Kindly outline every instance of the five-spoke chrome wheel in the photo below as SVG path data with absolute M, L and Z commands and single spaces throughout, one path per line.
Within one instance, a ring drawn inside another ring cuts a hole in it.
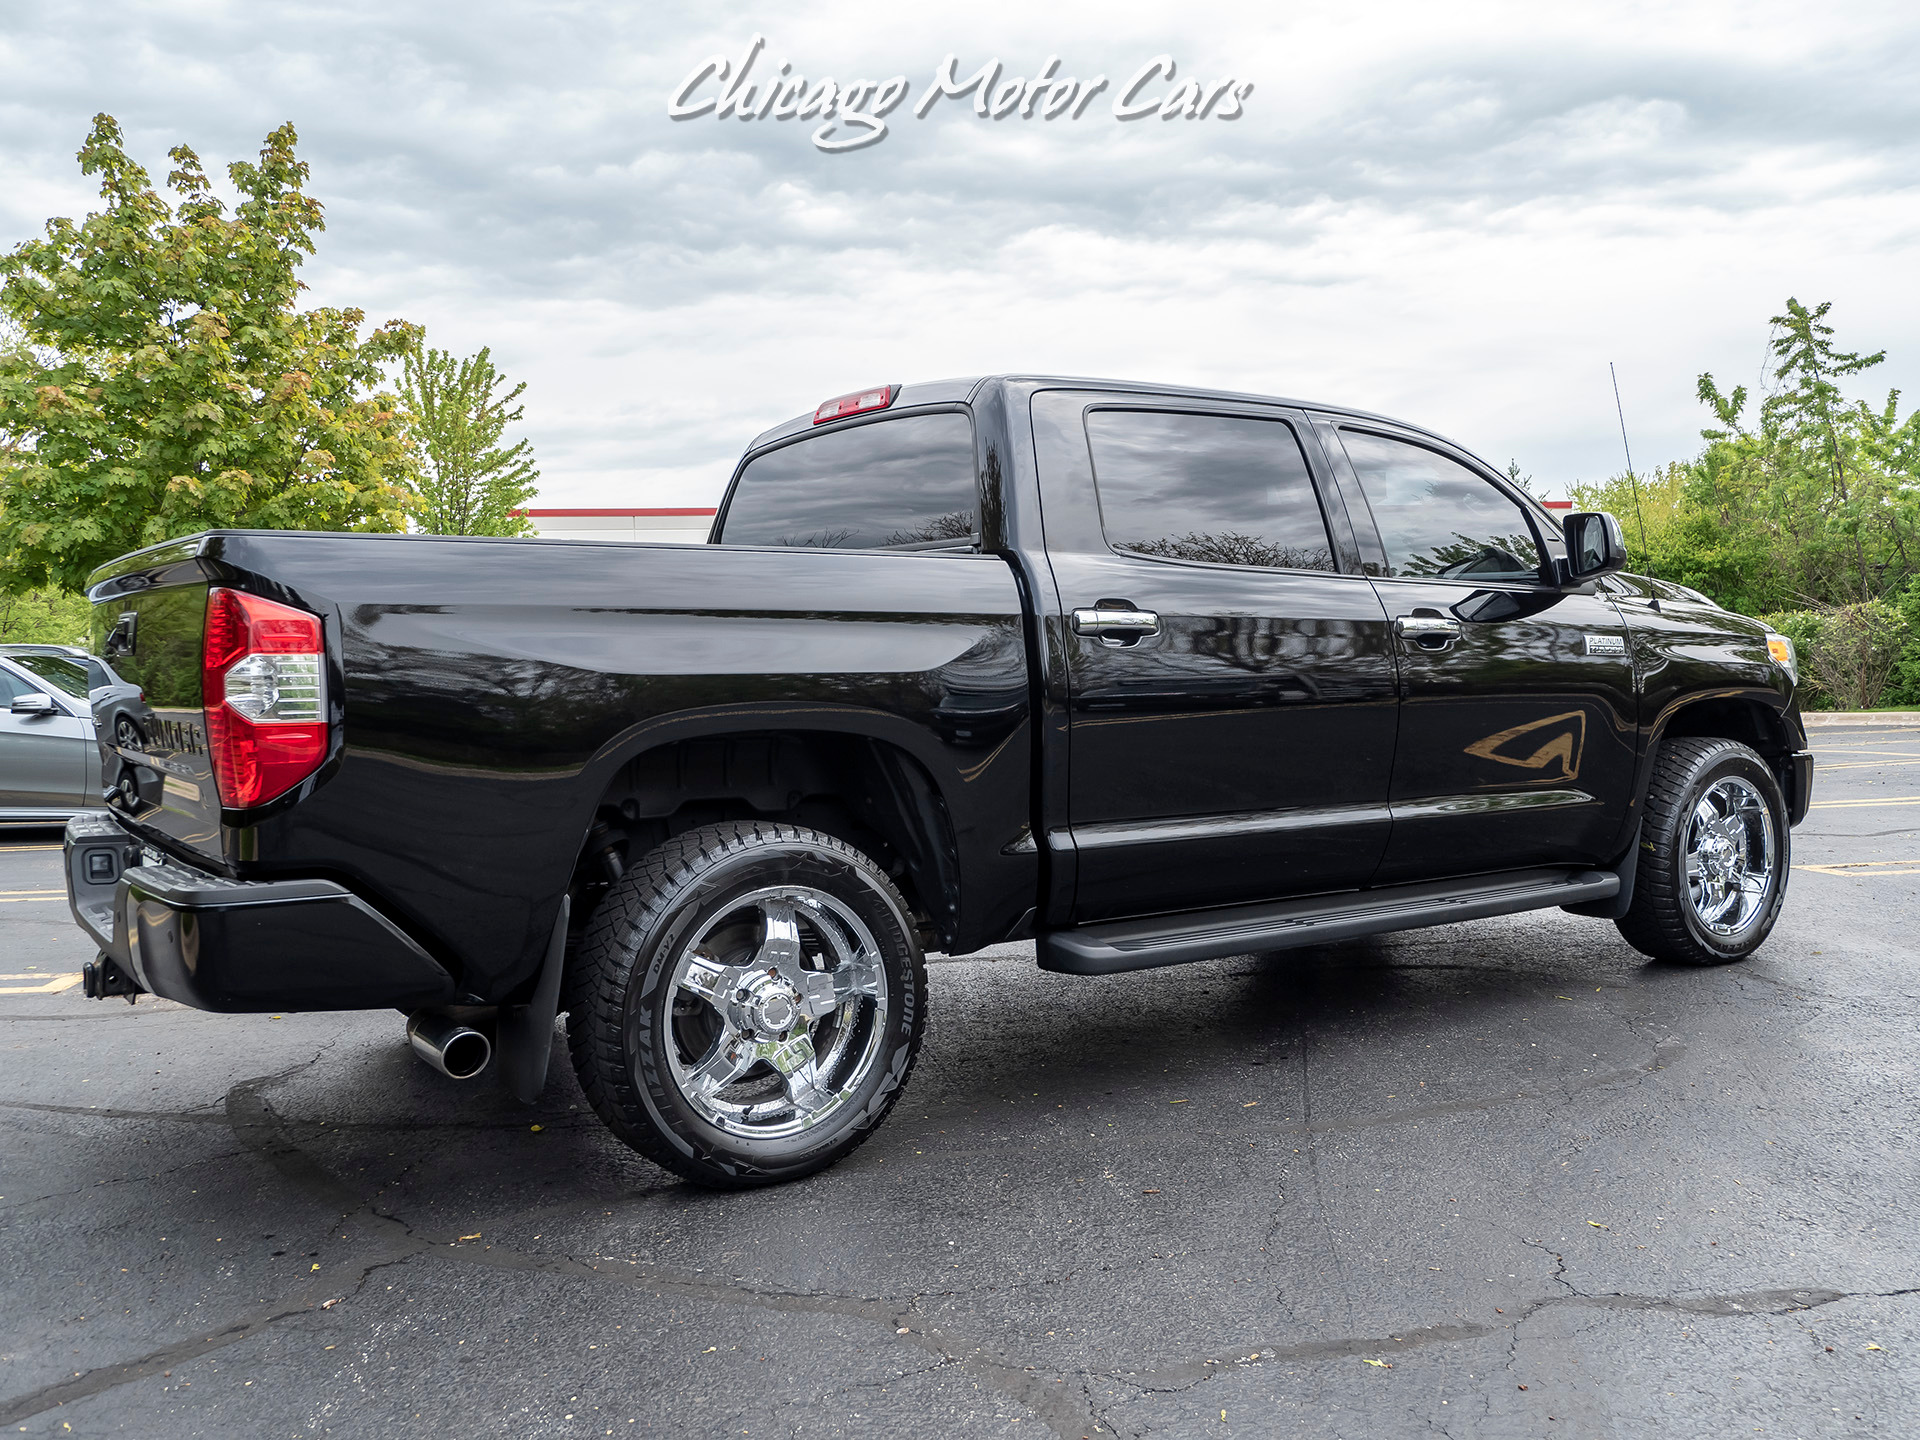
M 1769 901 L 1776 863 L 1776 842 L 1773 816 L 1767 802 L 1755 785 L 1740 776 L 1726 776 L 1715 781 L 1701 794 L 1687 821 L 1684 844 L 1686 898 L 1700 924 L 1718 936 L 1734 936 L 1751 924 Z
M 833 1164 L 870 1137 L 902 1094 L 926 1029 L 926 973 L 915 917 L 885 869 L 845 839 L 782 821 L 722 821 L 684 831 L 633 861 L 602 897 L 568 967 L 568 1043 L 585 1098 L 617 1135 L 653 1161 L 699 1184 L 739 1189 L 794 1179 Z
M 690 1106 L 709 1123 L 735 1136 L 772 1139 L 817 1126 L 860 1089 L 878 1053 L 889 1007 L 886 973 L 875 938 L 854 910 L 823 890 L 781 885 L 747 893 L 691 934 L 673 968 L 668 1066 L 674 1083 Z

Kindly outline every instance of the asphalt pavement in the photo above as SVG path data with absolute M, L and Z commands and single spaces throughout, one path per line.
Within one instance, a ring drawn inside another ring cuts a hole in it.
M 64 910 L 53 834 L 0 837 L 0 1433 L 42 1436 L 1270 1436 L 1910 1436 L 1920 1432 L 1920 1176 L 1914 1137 L 1920 985 L 1920 729 L 1819 730 L 1816 809 L 1794 836 L 1792 890 L 1775 936 L 1749 963 L 1706 971 L 1645 963 L 1606 922 L 1546 912 L 1327 948 L 1095 980 L 1038 973 L 1025 945 L 932 964 L 931 1036 L 905 1099 L 881 1133 L 837 1169 L 784 1189 L 720 1195 L 683 1185 L 626 1150 L 591 1117 L 562 1058 L 538 1106 L 520 1107 L 489 1081 L 457 1086 L 410 1058 L 395 1013 L 214 1017 L 164 1002 L 85 1001 L 76 980 L 89 951 Z

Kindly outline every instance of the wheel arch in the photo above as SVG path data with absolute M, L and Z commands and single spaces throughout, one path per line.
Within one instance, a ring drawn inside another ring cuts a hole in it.
M 1743 743 L 1760 755 L 1774 775 L 1791 807 L 1795 793 L 1793 757 L 1802 746 L 1779 693 L 1768 688 L 1713 691 L 1678 697 L 1664 709 L 1653 727 L 1637 794 L 1643 801 L 1660 745 L 1668 739 L 1684 737 L 1726 739 Z
M 896 739 L 853 730 L 797 729 L 769 725 L 727 729 L 663 740 L 636 749 L 613 763 L 582 827 L 582 841 L 570 881 L 576 934 L 583 930 L 602 892 L 638 857 L 682 832 L 724 820 L 784 821 L 832 835 L 867 853 L 902 891 L 929 944 L 951 946 L 963 922 L 960 854 L 952 810 L 929 765 Z
M 1655 726 L 1655 741 L 1681 736 L 1738 740 L 1770 760 L 1793 753 L 1797 747 L 1776 691 L 1741 691 L 1691 695 L 1674 701 Z

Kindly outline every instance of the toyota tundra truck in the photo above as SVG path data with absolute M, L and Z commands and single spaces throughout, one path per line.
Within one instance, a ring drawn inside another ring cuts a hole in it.
M 72 821 L 64 845 L 73 914 L 101 951 L 85 978 L 92 996 L 152 994 L 212 1012 L 397 1009 L 420 1056 L 455 1079 L 490 1071 L 528 1102 L 544 1085 L 558 1016 L 584 1097 L 621 1140 L 692 1182 L 733 1188 L 793 1179 L 835 1162 L 875 1131 L 905 1087 L 928 1020 L 924 955 L 1030 939 L 1040 968 L 1065 976 L 1103 975 L 1539 909 L 1608 918 L 1645 955 L 1688 966 L 1743 960 L 1776 923 L 1812 781 L 1791 643 L 1685 587 L 1627 573 L 1620 527 L 1605 513 L 1555 515 L 1474 455 L 1425 429 L 1341 407 L 1140 383 L 1006 376 L 868 389 L 763 433 L 738 462 L 706 545 L 249 531 L 210 531 L 125 555 L 91 577 L 95 647 L 142 696 L 99 731 L 107 807 Z

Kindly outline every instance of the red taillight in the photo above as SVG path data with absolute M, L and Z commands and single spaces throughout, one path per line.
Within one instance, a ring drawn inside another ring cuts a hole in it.
M 886 408 L 897 396 L 900 386 L 884 385 L 838 397 L 823 402 L 816 410 L 812 423 L 816 425 L 867 411 Z
M 214 773 L 223 804 L 229 808 L 249 808 L 283 794 L 319 767 L 327 754 L 328 738 L 324 690 L 324 647 L 321 620 L 312 614 L 235 590 L 216 588 L 209 591 L 203 642 L 203 701 Z

